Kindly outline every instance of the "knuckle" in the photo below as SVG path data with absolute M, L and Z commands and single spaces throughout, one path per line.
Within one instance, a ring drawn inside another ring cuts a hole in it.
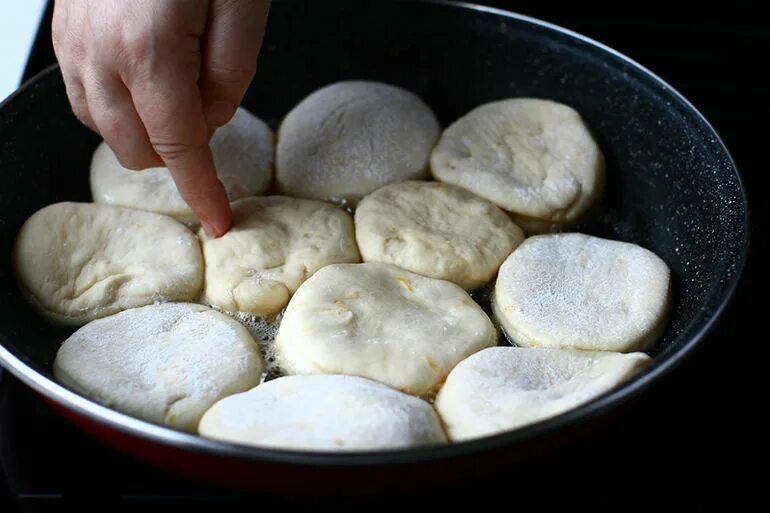
M 69 29 L 60 29 L 52 30 L 52 43 L 56 54 L 60 61 L 65 60 L 79 61 L 86 55 L 84 43 L 78 35 L 74 34 Z
M 211 66 L 209 69 L 209 73 L 213 80 L 225 85 L 239 85 L 248 84 L 254 77 L 256 70 L 256 63 L 253 67 L 243 68 L 237 68 L 218 66 Z
M 82 99 L 82 97 L 78 98 L 68 91 L 68 95 L 74 116 L 83 124 L 96 131 L 96 127 L 92 125 L 90 113 L 85 103 Z
M 73 106 L 73 113 L 78 120 L 83 124 L 87 126 L 92 129 L 96 129 L 91 124 L 90 116 L 86 110 L 79 108 Z
M 118 56 L 124 59 L 129 66 L 134 67 L 142 64 L 146 62 L 151 58 L 153 51 L 152 40 L 152 36 L 138 31 L 133 31 L 124 34 L 118 42 L 118 47 L 116 52 Z
M 117 141 L 122 139 L 124 135 L 121 124 L 112 118 L 101 119 L 99 126 L 99 132 L 105 140 L 112 141 Z
M 152 140 L 151 143 L 152 147 L 156 154 L 160 156 L 165 161 L 176 161 L 185 157 L 195 150 L 195 146 L 188 143 L 176 141 L 178 142 Z

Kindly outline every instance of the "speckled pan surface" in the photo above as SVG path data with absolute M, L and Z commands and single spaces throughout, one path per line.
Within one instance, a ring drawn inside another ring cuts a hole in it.
M 276 1 L 273 6 L 257 75 L 243 105 L 276 128 L 282 116 L 307 94 L 328 83 L 344 79 L 367 79 L 392 83 L 416 93 L 435 111 L 444 127 L 477 105 L 506 97 L 523 96 L 549 98 L 573 106 L 593 129 L 607 160 L 607 189 L 599 217 L 578 229 L 594 235 L 636 243 L 657 253 L 672 269 L 675 304 L 668 329 L 652 352 L 656 362 L 638 378 L 589 404 L 564 415 L 515 432 L 438 449 L 347 455 L 284 452 L 236 447 L 180 433 L 132 419 L 83 400 L 52 382 L 51 366 L 57 347 L 69 332 L 49 326 L 30 309 L 15 286 L 9 265 L 12 243 L 23 221 L 39 208 L 58 201 L 88 201 L 88 163 L 99 140 L 71 115 L 58 68 L 45 72 L 0 106 L 0 361 L 37 390 L 83 414 L 129 434 L 184 449 L 242 459 L 325 465 L 376 464 L 441 458 L 519 444 L 556 433 L 559 428 L 596 417 L 635 394 L 672 367 L 703 338 L 734 289 L 743 266 L 748 243 L 746 202 L 738 174 L 719 137 L 694 108 L 664 83 L 624 57 L 579 36 L 536 21 L 485 8 L 429 2 L 317 2 L 299 5 Z

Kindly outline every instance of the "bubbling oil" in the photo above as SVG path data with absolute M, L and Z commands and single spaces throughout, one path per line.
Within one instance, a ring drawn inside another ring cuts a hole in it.
M 285 374 L 282 370 L 279 361 L 278 355 L 275 349 L 275 341 L 285 309 L 280 311 L 277 315 L 270 317 L 262 317 L 243 312 L 239 312 L 235 314 L 230 314 L 247 329 L 259 346 L 265 365 L 265 370 L 262 374 L 260 383 L 280 377 Z
M 261 384 L 265 382 L 285 375 L 279 362 L 278 354 L 275 348 L 275 340 L 285 311 L 285 307 L 278 314 L 268 317 L 264 317 L 244 312 L 229 312 L 208 304 L 200 299 L 199 303 L 232 317 L 245 327 L 259 347 L 262 358 L 265 365 L 265 369 L 262 374 L 259 383 Z

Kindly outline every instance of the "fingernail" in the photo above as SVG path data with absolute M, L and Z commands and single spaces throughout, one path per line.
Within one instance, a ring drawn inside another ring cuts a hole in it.
M 217 234 L 215 229 L 208 223 L 204 221 L 201 221 L 201 224 L 204 230 L 205 234 L 209 237 L 217 237 Z
M 232 223 L 232 216 L 229 207 L 226 212 L 222 213 L 220 217 L 216 221 L 212 228 L 214 228 L 217 233 L 216 237 L 219 237 L 227 233 L 231 227 Z

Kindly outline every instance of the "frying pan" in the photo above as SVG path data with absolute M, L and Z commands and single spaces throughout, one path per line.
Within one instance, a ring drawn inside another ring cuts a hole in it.
M 58 68 L 53 66 L 32 79 L 0 106 L 0 256 L 0 358 L 0 362 L 67 417 L 97 437 L 142 460 L 192 477 L 250 489 L 274 489 L 329 490 L 329 483 L 344 482 L 346 491 L 384 490 L 394 486 L 417 486 L 439 480 L 445 481 L 531 457 L 598 422 L 677 366 L 706 336 L 733 293 L 744 265 L 748 247 L 747 202 L 736 167 L 718 135 L 694 107 L 662 80 L 624 56 L 590 39 L 538 20 L 476 5 L 409 1 L 372 2 L 348 1 L 293 3 L 276 1 L 273 5 L 256 77 L 243 104 L 274 127 L 301 98 L 320 86 L 343 79 L 370 79 L 393 83 L 419 94 L 435 111 L 445 126 L 477 105 L 502 98 L 520 96 L 548 98 L 574 106 L 592 127 L 608 161 L 608 184 L 600 215 L 576 229 L 599 236 L 634 242 L 654 251 L 668 263 L 673 275 L 674 304 L 668 328 L 651 353 L 655 362 L 635 379 L 570 412 L 521 429 L 477 440 L 434 448 L 348 454 L 274 450 L 231 445 L 153 425 L 100 406 L 58 385 L 51 373 L 57 347 L 71 332 L 47 324 L 32 311 L 16 288 L 10 266 L 11 245 L 24 220 L 43 206 L 63 200 L 89 201 L 88 164 L 99 139 L 72 116 Z

